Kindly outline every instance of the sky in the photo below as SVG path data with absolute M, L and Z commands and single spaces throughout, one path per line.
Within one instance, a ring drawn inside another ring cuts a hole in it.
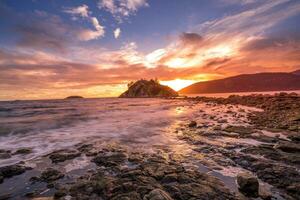
M 72 95 L 80 95 L 86 97 L 111 97 L 118 96 L 127 89 L 127 83 L 142 78 L 146 79 L 157 78 L 164 84 L 178 90 L 192 83 L 223 78 L 240 74 L 267 72 L 289 72 L 300 68 L 300 0 L 84 0 L 0 0 L 0 99 L 4 100 L 21 99 L 45 99 L 62 98 Z

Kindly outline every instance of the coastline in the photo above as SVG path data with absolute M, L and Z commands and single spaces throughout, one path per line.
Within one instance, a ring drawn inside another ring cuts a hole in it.
M 276 96 L 266 96 L 256 95 L 240 97 L 234 96 L 230 98 L 213 98 L 207 97 L 171 99 L 175 101 L 188 101 L 190 106 L 196 105 L 199 112 L 192 120 L 186 120 L 176 125 L 174 132 L 176 137 L 192 150 L 183 154 L 177 153 L 165 147 L 156 147 L 154 152 L 146 152 L 140 149 L 130 149 L 126 145 L 117 143 L 94 142 L 90 141 L 75 145 L 71 148 L 55 151 L 37 159 L 33 162 L 23 162 L 0 169 L 2 176 L 0 188 L 15 186 L 17 192 L 8 192 L 2 196 L 9 198 L 32 198 L 43 197 L 59 199 L 71 198 L 80 199 L 139 199 L 153 199 L 158 196 L 163 199 L 248 199 L 238 191 L 235 181 L 238 172 L 249 171 L 257 175 L 260 180 L 261 190 L 259 196 L 264 199 L 276 198 L 281 199 L 296 199 L 299 195 L 300 176 L 299 171 L 299 120 L 294 112 L 299 110 L 299 96 L 284 94 L 282 93 Z M 0 155 L 17 154 L 31 154 L 30 150 L 21 150 L 13 152 L 9 152 L 4 149 Z M 207 109 L 212 112 L 206 114 Z

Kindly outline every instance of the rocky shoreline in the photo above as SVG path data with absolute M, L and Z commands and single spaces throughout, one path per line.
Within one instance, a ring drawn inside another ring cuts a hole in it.
M 129 149 L 124 145 L 116 143 L 103 143 L 99 141 L 79 144 L 71 148 L 58 150 L 48 154 L 34 162 L 27 161 L 4 167 L 0 167 L 0 188 L 15 188 L 0 195 L 0 199 L 109 199 L 140 200 L 231 199 L 298 199 L 300 195 L 300 102 L 300 95 L 282 93 L 274 96 L 267 95 L 233 96 L 226 98 L 214 98 L 202 97 L 181 99 L 177 101 L 190 101 L 191 105 L 204 104 L 216 113 L 210 113 L 205 110 L 199 110 L 197 117 L 179 124 L 174 131 L 178 139 L 187 143 L 192 151 L 189 155 L 176 154 L 165 148 L 157 148 L 155 152 L 145 152 L 140 149 Z M 32 150 L 28 148 L 21 148 L 14 151 L 0 150 L 0 159 L 4 160 L 16 155 L 30 154 Z M 260 108 L 254 111 L 245 106 Z M 231 173 L 227 177 L 220 174 Z

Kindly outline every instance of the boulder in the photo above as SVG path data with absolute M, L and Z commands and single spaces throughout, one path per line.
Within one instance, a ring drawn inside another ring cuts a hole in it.
M 178 95 L 178 93 L 172 89 L 170 87 L 159 84 L 160 83 L 156 80 L 142 80 L 144 79 L 137 81 L 128 85 L 128 90 L 121 94 L 120 96 L 121 98 L 144 97 L 177 97 Z
M 251 197 L 256 197 L 258 196 L 259 188 L 259 183 L 257 177 L 256 177 L 252 174 L 248 172 L 242 172 L 237 175 L 237 181 L 239 189 L 244 195 Z
M 27 154 L 32 153 L 32 149 L 30 148 L 20 148 L 22 149 L 18 149 L 14 154 Z
M 59 171 L 55 169 L 51 168 L 48 168 L 44 171 L 43 171 L 40 177 L 41 180 L 47 182 L 49 182 L 54 181 L 63 177 L 64 177 L 64 174 L 63 174 Z
M 148 194 L 144 196 L 143 200 L 173 200 L 169 195 L 169 194 L 164 191 L 160 189 L 155 189 L 153 190 Z
M 197 126 L 197 122 L 195 121 L 191 121 L 188 126 L 191 127 L 189 128 L 196 127 Z
M 227 126 L 224 130 L 224 131 L 229 132 L 240 133 L 238 134 L 245 135 L 252 134 L 254 131 L 251 127 L 239 126 Z
M 0 169 L 0 177 L 7 178 L 13 177 L 14 176 L 19 175 L 23 173 L 27 170 L 31 169 L 31 168 L 16 164 L 14 165 L 13 165 L 2 167 Z
M 281 142 L 276 145 L 275 146 L 276 149 L 280 149 L 282 151 L 289 153 L 300 153 L 300 145 L 296 143 L 290 142 Z
M 75 150 L 58 150 L 60 151 L 51 152 L 53 153 L 49 154 L 49 157 L 52 161 L 54 163 L 64 162 L 64 161 L 73 159 L 81 155 L 81 153 Z

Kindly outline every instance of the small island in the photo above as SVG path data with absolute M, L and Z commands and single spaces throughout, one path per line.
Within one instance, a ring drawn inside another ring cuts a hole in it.
M 69 96 L 64 99 L 83 99 L 85 97 L 79 96 Z
M 158 80 L 155 79 L 147 80 L 142 79 L 135 82 L 132 82 L 128 84 L 128 90 L 123 93 L 118 97 L 123 98 L 133 98 L 140 97 L 144 98 L 155 97 L 177 97 L 178 93 L 169 87 L 167 86 L 161 85 Z

